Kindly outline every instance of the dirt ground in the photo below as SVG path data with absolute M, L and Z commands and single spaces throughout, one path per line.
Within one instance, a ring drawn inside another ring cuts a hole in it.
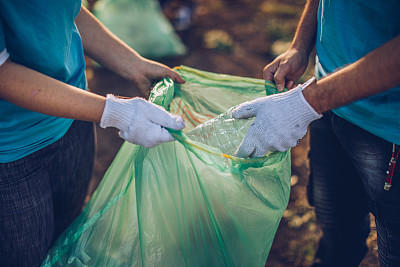
M 179 65 L 185 65 L 203 70 L 219 73 L 258 78 L 262 78 L 262 70 L 265 65 L 287 48 L 292 38 L 304 4 L 304 0 L 209 0 L 197 0 L 195 10 L 190 28 L 177 32 L 188 49 L 187 55 L 157 60 L 171 67 Z M 314 210 L 309 205 L 306 198 L 306 188 L 308 173 L 308 137 L 306 136 L 297 147 L 292 150 L 292 188 L 289 205 L 283 217 L 276 235 L 266 266 L 310 266 L 312 262 L 320 232 L 315 220 Z M 116 94 L 128 96 L 136 96 L 140 95 L 137 89 L 128 81 L 105 69 L 88 65 L 87 71 L 90 89 L 94 92 L 105 95 L 111 88 Z M 92 193 L 117 152 L 122 142 L 114 129 L 102 129 L 97 126 L 97 156 L 94 175 L 90 191 Z M 378 266 L 377 255 L 376 232 L 373 224 L 369 242 L 370 251 L 360 266 Z M 174 4 L 164 10 L 171 19 L 174 13 Z M 304 76 L 299 80 L 303 80 L 312 75 L 312 66 Z M 214 44 L 207 37 L 214 34 Z

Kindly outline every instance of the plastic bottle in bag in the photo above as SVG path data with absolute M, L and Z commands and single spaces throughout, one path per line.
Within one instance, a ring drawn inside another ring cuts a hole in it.
M 223 153 L 230 155 L 234 155 L 236 150 L 239 146 L 243 139 L 247 131 L 253 122 L 255 118 L 245 119 L 236 119 L 232 117 L 232 113 L 233 107 L 226 112 L 220 115 L 210 120 L 209 120 L 193 129 L 188 132 L 187 135 L 191 140 L 195 141 L 214 147 L 220 148 Z

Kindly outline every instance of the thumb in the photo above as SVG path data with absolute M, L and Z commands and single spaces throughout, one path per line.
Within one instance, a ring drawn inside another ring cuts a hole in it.
M 152 148 L 165 142 L 170 142 L 176 140 L 172 136 L 166 129 L 159 125 L 148 121 L 144 127 L 146 128 L 146 137 L 144 137 L 143 136 L 141 145 L 147 148 Z
M 269 150 L 268 148 L 255 147 L 254 151 L 253 152 L 249 157 L 254 158 L 259 158 L 265 156 L 266 154 Z
M 152 106 L 151 104 L 150 116 L 148 117 L 150 121 L 156 124 L 158 124 L 162 126 L 176 130 L 180 130 L 184 128 L 185 127 L 185 123 L 183 119 L 179 116 L 170 113 L 166 111 L 162 108 L 153 104 Z
M 233 118 L 240 119 L 250 118 L 256 116 L 257 110 L 257 105 L 251 101 L 250 102 L 246 102 L 233 109 L 232 114 Z
M 179 73 L 178 73 L 174 70 L 169 70 L 168 77 L 169 77 L 174 81 L 180 84 L 182 84 L 186 82 Z
M 242 142 L 237 149 L 235 153 L 236 158 L 237 157 L 244 158 L 248 158 L 253 152 L 255 148 L 255 146 L 249 135 L 247 134 Z

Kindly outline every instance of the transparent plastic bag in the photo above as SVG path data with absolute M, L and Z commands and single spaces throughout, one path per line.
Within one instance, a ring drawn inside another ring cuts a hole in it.
M 254 121 L 254 118 L 250 119 L 236 119 L 232 117 L 232 113 L 233 107 L 225 113 L 219 115 L 213 119 L 211 119 L 189 131 L 187 135 L 191 140 L 199 142 L 207 145 L 213 147 L 217 147 L 224 153 L 230 155 L 234 155 L 236 150 L 239 146 L 243 139 L 248 129 Z

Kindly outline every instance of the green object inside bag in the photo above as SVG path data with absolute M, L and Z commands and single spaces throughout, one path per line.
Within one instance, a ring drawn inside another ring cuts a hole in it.
M 180 85 L 166 78 L 155 85 L 150 97 L 151 101 L 184 118 L 187 126 L 184 131 L 169 130 L 178 141 L 165 143 L 154 148 L 148 149 L 125 142 L 104 177 L 101 183 L 82 213 L 67 229 L 50 250 L 41 266 L 231 266 L 264 266 L 282 215 L 288 203 L 290 191 L 290 152 L 275 152 L 259 159 L 242 159 L 226 153 L 218 146 L 207 144 L 207 134 L 201 131 L 202 139 L 195 140 L 195 127 L 213 121 L 213 127 L 204 126 L 206 130 L 223 143 L 229 142 L 232 124 L 219 124 L 229 117 L 231 107 L 252 99 L 277 92 L 274 85 L 262 80 L 210 73 L 186 67 L 176 69 L 187 82 Z M 246 131 L 246 121 L 241 121 L 234 128 L 238 131 Z M 224 139 L 218 139 L 218 135 L 224 135 Z
M 112 32 L 131 47 L 135 49 L 142 56 L 153 59 L 157 58 L 182 55 L 186 53 L 186 48 L 183 44 L 166 17 L 165 17 L 157 0 L 98 0 L 93 9 L 94 15 Z

